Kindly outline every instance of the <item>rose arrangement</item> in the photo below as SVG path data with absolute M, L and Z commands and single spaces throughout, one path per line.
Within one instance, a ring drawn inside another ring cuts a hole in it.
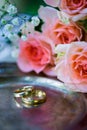
M 73 1 L 67 0 L 44 0 L 49 6 L 43 7 L 45 6 L 40 6 L 39 10 L 38 11 L 38 16 L 34 16 L 28 20 L 27 21 L 25 20 L 19 28 L 20 28 L 21 35 L 19 38 L 18 35 L 17 35 L 10 33 L 8 38 L 13 40 L 13 48 L 15 43 L 16 45 L 16 60 L 17 64 L 21 71 L 28 73 L 28 72 L 35 71 L 38 75 L 41 71 L 42 72 L 49 76 L 54 76 L 58 78 L 60 80 L 65 83 L 66 89 L 73 91 L 83 92 L 87 92 L 87 24 L 86 26 L 87 18 L 87 0 L 71 0 Z M 17 19 L 13 21 L 17 23 L 18 23 Z M 12 37 L 16 37 L 17 40 L 13 39 Z M 11 25 L 9 28 L 11 29 Z

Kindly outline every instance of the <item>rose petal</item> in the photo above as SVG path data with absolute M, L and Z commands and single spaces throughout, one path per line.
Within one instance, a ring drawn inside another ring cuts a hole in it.
M 46 6 L 46 7 L 41 6 L 39 10 L 38 11 L 39 16 L 42 20 L 43 19 L 44 22 L 49 23 L 51 22 L 49 21 L 56 19 L 54 18 L 58 18 L 57 14 L 57 10 L 51 7 Z
M 34 65 L 36 66 L 33 65 L 35 64 L 31 64 L 32 67 L 34 71 L 38 74 L 45 68 L 44 64 L 42 67 L 41 65 L 39 66 Z
M 45 3 L 54 7 L 57 7 L 58 5 L 59 0 L 44 0 Z
M 66 83 L 71 83 L 71 80 L 69 76 L 66 75 L 69 75 L 69 71 L 67 66 L 68 65 L 64 63 L 66 62 L 62 61 L 56 66 L 55 71 L 57 74 L 57 78 L 65 83 L 68 82 Z
M 21 55 L 18 59 L 17 64 L 21 71 L 25 72 L 29 72 L 33 70 L 31 64 L 30 66 L 29 61 L 26 61 L 25 58 L 22 57 L 21 59 Z
M 56 77 L 57 75 L 54 69 L 54 67 L 49 66 L 47 67 L 43 70 L 43 74 L 44 73 L 48 76 Z
M 76 14 L 78 15 L 74 15 L 72 16 L 71 14 L 70 19 L 71 19 L 76 22 L 76 21 L 80 20 L 85 19 L 87 18 L 87 14 Z

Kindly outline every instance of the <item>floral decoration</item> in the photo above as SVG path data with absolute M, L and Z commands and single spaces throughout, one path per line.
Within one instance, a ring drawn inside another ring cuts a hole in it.
M 28 73 L 32 71 L 34 71 L 38 74 L 41 72 L 48 76 L 57 77 L 57 79 L 62 81 L 65 85 L 68 90 L 72 91 L 83 92 L 87 92 L 87 23 L 87 0 L 44 0 L 44 2 L 48 5 L 46 6 L 41 6 L 38 10 L 37 16 L 31 16 L 24 14 L 20 14 L 17 9 L 15 5 L 11 4 L 8 0 L 3 1 L 5 2 L 4 7 L 2 6 L 0 10 L 0 24 L 1 28 L 0 33 L 0 51 L 1 49 L 0 56 L 0 62 L 4 61 L 8 62 L 7 57 L 9 57 L 9 62 L 11 62 L 15 61 L 17 64 L 20 70 L 26 73 Z

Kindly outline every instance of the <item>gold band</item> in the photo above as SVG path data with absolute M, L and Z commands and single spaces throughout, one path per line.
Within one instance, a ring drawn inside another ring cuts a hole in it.
M 24 87 L 17 89 L 14 91 L 14 96 L 15 102 L 18 107 L 25 107 L 29 108 L 38 106 L 40 104 L 44 103 L 46 100 L 46 94 L 43 90 L 37 89 L 36 89 L 32 86 L 24 86 Z
M 22 98 L 23 105 L 24 104 L 31 105 L 35 105 L 43 103 L 46 101 L 46 93 L 44 91 L 35 89 L 32 93 L 31 96 L 27 95 L 23 95 Z
M 27 95 L 31 94 L 31 93 L 33 90 L 34 89 L 33 86 L 26 86 L 15 90 L 14 93 L 14 97 L 20 97 L 24 95 Z
M 22 102 L 22 106 L 27 108 L 31 108 L 36 107 L 40 104 L 33 104 L 35 105 L 27 104 Z

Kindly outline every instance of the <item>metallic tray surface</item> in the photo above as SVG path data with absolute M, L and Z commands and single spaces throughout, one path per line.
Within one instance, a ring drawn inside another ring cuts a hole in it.
M 45 77 L 40 75 L 31 74 L 25 75 L 20 73 L 19 74 L 17 70 L 13 69 L 14 68 L 13 66 L 11 67 L 11 65 L 8 69 L 4 69 L 7 71 L 5 74 L 5 71 L 0 71 L 0 129 L 3 130 L 74 130 L 74 128 L 78 122 L 80 122 L 84 117 L 86 113 L 86 106 L 85 99 L 83 95 L 84 94 L 76 93 L 69 93 L 64 87 L 63 88 L 64 84 L 57 80 L 52 78 Z M 18 107 L 16 104 L 14 100 L 13 91 L 18 88 L 25 86 L 26 85 L 34 85 L 36 89 L 37 88 L 41 88 L 40 89 L 45 91 L 47 95 L 47 98 L 46 102 L 36 107 L 28 108 L 22 107 L 24 106 Z M 9 69 L 10 67 L 11 69 L 10 74 L 8 73 L 9 71 Z M 4 70 L 3 67 L 2 66 L 2 70 Z M 62 84 L 62 88 L 61 86 Z
M 24 129 L 33 130 L 65 130 L 72 127 L 73 126 L 83 117 L 86 111 L 86 108 L 85 103 L 81 94 L 69 94 L 59 90 L 55 90 L 55 86 L 54 84 L 54 88 L 50 87 L 50 83 L 49 81 L 49 86 L 44 80 L 44 78 L 32 76 L 31 78 L 27 77 L 18 77 L 13 78 L 9 77 L 6 80 L 4 77 L 3 81 L 5 85 L 5 86 L 3 85 L 0 89 L 0 126 L 1 130 L 26 130 Z M 47 95 L 47 101 L 41 105 L 37 107 L 31 108 L 17 107 L 15 103 L 13 95 L 13 91 L 17 88 L 19 88 L 23 86 L 24 85 L 34 85 L 35 87 L 45 91 Z M 27 78 L 27 80 L 31 79 L 30 80 L 29 84 L 28 81 L 26 83 L 26 78 Z M 45 82 L 44 84 L 42 86 L 42 82 Z M 37 81 L 36 83 L 36 79 L 38 79 Z M 51 81 L 51 79 L 48 80 Z M 56 82 L 55 79 L 54 82 Z M 7 87 L 6 85 L 7 82 Z M 32 82 L 33 80 L 33 84 Z

